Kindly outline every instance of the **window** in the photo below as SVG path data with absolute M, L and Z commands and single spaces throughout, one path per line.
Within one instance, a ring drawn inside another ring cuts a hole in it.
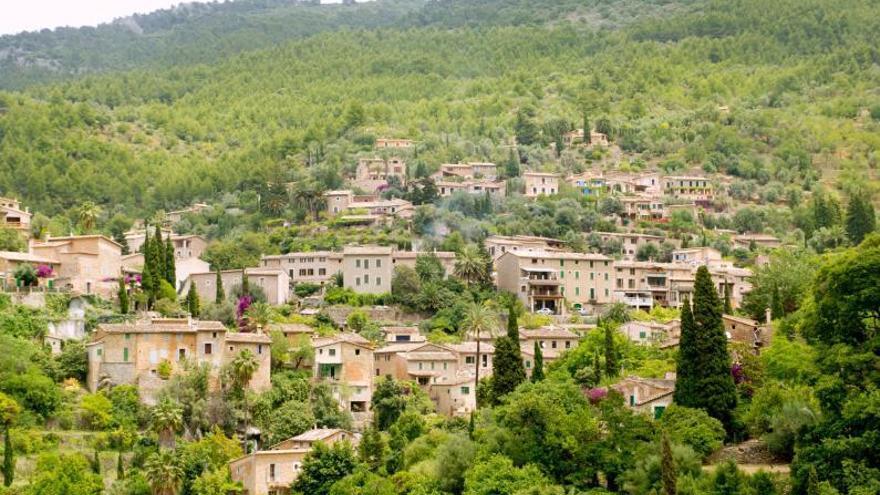
M 630 406 L 634 406 L 635 404 L 635 397 L 634 395 L 630 395 L 629 398 L 629 404 Z
M 130 335 L 131 337 L 130 333 L 126 333 L 124 336 L 125 340 L 130 340 Z
M 465 364 L 474 364 L 476 359 L 475 356 L 466 356 L 465 359 Z
M 275 479 L 275 464 L 270 464 L 269 467 L 269 479 L 270 481 L 274 481 Z
M 103 355 L 102 354 L 102 349 L 98 348 L 96 351 L 96 355 L 99 356 Z
M 186 357 L 186 349 L 179 349 L 178 352 L 178 361 L 184 360 Z
M 580 295 L 580 289 L 581 288 L 577 287 L 575 289 L 575 295 L 578 296 Z
M 212 334 L 212 338 L 215 338 L 216 340 L 217 336 L 217 332 L 213 332 Z
M 230 352 L 234 352 L 234 348 L 235 350 L 234 346 L 229 346 L 229 350 Z
M 381 279 L 382 281 L 381 277 L 377 277 L 376 280 L 376 284 L 377 286 L 381 286 Z
M 128 362 L 129 358 L 129 350 L 126 346 L 124 349 L 123 347 L 123 360 L 124 362 Z
M 575 271 L 575 279 L 578 280 L 579 278 L 579 271 Z
M 332 348 L 328 350 L 329 357 L 330 356 L 335 356 L 336 354 L 336 349 L 334 348 Z
M 375 259 L 375 264 L 376 268 L 381 268 L 381 259 L 377 259 L 376 261 Z
M 527 361 L 529 360 L 525 361 L 525 368 L 529 369 L 530 367 L 531 369 L 531 361 Z
M 363 265 L 364 269 L 369 269 L 369 259 L 364 259 L 363 261 Z
M 262 354 L 263 347 L 262 344 L 258 344 L 258 349 L 257 347 L 258 354 Z
M 484 368 L 488 366 L 488 356 L 485 354 L 484 354 L 480 357 L 482 357 L 482 365 Z
M 419 370 L 422 370 L 423 368 L 423 363 L 421 362 L 419 362 L 418 365 Z
M 551 347 L 554 349 L 558 348 L 557 347 L 557 341 L 554 340 L 553 342 L 552 340 Z
M 571 341 L 566 341 L 565 344 L 565 348 L 568 349 L 571 347 Z
M 358 356 L 360 355 L 360 349 L 355 349 L 355 355 Z
M 365 274 L 363 278 L 365 286 L 369 284 L 369 274 Z
M 205 343 L 204 346 L 204 354 L 207 355 L 211 355 L 212 353 L 212 343 Z
M 360 277 L 357 277 L 356 280 L 356 285 L 359 286 L 361 285 L 361 281 Z
M 360 259 L 356 259 L 356 268 L 360 268 L 361 266 L 361 261 Z
M 465 386 L 462 386 L 460 390 L 462 395 L 469 395 L 469 387 Z
M 643 340 L 646 338 L 646 332 L 644 331 L 640 331 L 639 334 L 639 338 Z
M 560 271 L 560 276 L 559 274 L 560 279 L 564 278 L 564 273 L 565 273 L 564 271 Z

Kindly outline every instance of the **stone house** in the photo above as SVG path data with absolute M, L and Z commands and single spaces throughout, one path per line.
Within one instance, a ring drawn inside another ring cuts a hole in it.
M 27 208 L 22 209 L 20 202 L 16 199 L 10 198 L 0 197 L 0 228 L 4 228 L 16 230 L 20 232 L 27 238 L 30 234 L 30 230 L 32 215 Z
M 57 273 L 60 263 L 57 259 L 39 256 L 29 253 L 6 251 L 0 251 L 0 281 L 6 290 L 12 290 L 16 285 L 14 274 L 16 269 L 22 265 L 30 265 L 35 268 L 41 265 L 44 265 L 52 268 L 53 273 Z M 44 285 L 55 285 L 54 279 L 49 279 Z
M 93 392 L 107 385 L 129 384 L 137 386 L 141 399 L 148 404 L 154 402 L 154 396 L 165 384 L 169 376 L 162 376 L 162 368 L 167 367 L 172 375 L 182 370 L 186 363 L 202 364 L 206 363 L 210 366 L 209 383 L 212 390 L 219 390 L 221 369 L 246 349 L 251 351 L 259 365 L 248 386 L 252 390 L 259 392 L 270 389 L 270 337 L 261 333 L 245 333 L 229 332 L 220 322 L 194 320 L 187 318 L 155 318 L 131 323 L 99 325 L 87 345 L 88 363 L 87 387 Z
M 661 344 L 673 342 L 677 342 L 680 336 L 680 320 L 676 319 L 666 323 L 652 320 L 646 321 L 632 320 L 620 325 L 619 331 L 623 333 L 633 342 L 644 345 L 653 344 Z
M 541 251 L 568 251 L 565 242 L 557 239 L 535 236 L 517 235 L 511 236 L 491 235 L 485 239 L 484 246 L 494 261 L 495 261 L 508 251 L 526 252 Z
M 559 191 L 559 182 L 560 178 L 559 174 L 539 172 L 526 172 L 522 174 L 525 185 L 525 197 L 534 198 L 543 195 L 556 195 Z
M 249 287 L 260 287 L 266 296 L 268 305 L 281 305 L 286 304 L 290 296 L 290 280 L 286 271 L 274 268 L 245 268 L 247 274 Z M 179 292 L 185 294 L 193 283 L 201 301 L 215 301 L 217 292 L 216 281 L 216 272 L 206 271 L 199 273 L 192 273 Z M 220 271 L 225 296 L 229 297 L 233 288 L 242 284 L 242 269 Z
M 706 203 L 711 202 L 714 198 L 714 187 L 712 183 L 708 178 L 699 176 L 665 176 L 661 178 L 664 194 L 679 199 L 684 199 L 694 201 L 698 203 Z
M 584 309 L 588 306 L 592 306 L 610 303 L 613 299 L 613 260 L 605 255 L 567 252 L 537 251 L 529 252 L 509 251 L 496 260 L 496 276 L 498 288 L 516 294 L 531 312 L 546 308 L 556 314 L 565 314 L 567 302 L 576 309 Z
M 632 376 L 623 379 L 611 388 L 622 394 L 625 402 L 631 409 L 651 415 L 655 419 L 659 419 L 663 413 L 672 403 L 675 385 L 674 373 L 669 374 L 663 379 L 649 379 Z
M 333 395 L 343 409 L 351 412 L 357 422 L 366 421 L 369 417 L 373 386 L 373 375 L 372 371 L 374 363 L 373 346 L 368 340 L 355 333 L 340 333 L 331 337 L 314 339 L 313 344 L 315 351 L 313 371 L 314 379 L 327 381 L 331 386 Z
M 60 289 L 66 289 L 78 294 L 95 294 L 109 299 L 114 296 L 118 288 L 118 280 L 122 273 L 122 246 L 111 239 L 102 235 L 82 235 L 54 238 L 50 237 L 44 242 L 31 242 L 31 252 L 34 256 L 46 259 L 58 260 L 59 264 L 56 274 L 56 286 Z
M 307 283 L 323 285 L 337 273 L 342 273 L 342 264 L 343 258 L 342 253 L 330 251 L 316 251 L 314 252 L 295 252 L 279 255 L 268 255 L 261 258 L 260 266 L 264 268 L 279 269 L 287 272 L 291 284 Z
M 404 149 L 413 147 L 414 141 L 407 139 L 383 138 L 377 138 L 375 142 L 375 149 Z
M 264 450 L 258 450 L 228 462 L 232 481 L 242 484 L 243 490 L 242 495 L 280 495 L 289 493 L 290 486 L 299 476 L 305 456 L 310 452 L 316 443 L 322 443 L 328 446 L 340 441 L 347 441 L 355 445 L 359 442 L 357 435 L 347 430 L 335 429 L 313 429 L 274 445 Z

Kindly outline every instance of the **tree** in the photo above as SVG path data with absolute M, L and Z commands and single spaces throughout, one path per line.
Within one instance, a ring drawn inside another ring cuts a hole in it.
M 21 234 L 14 229 L 2 227 L 0 230 L 0 251 L 22 252 L 26 250 L 27 246 Z
M 617 362 L 617 353 L 614 342 L 614 330 L 612 327 L 612 323 L 606 322 L 604 326 L 604 346 L 605 368 L 605 375 L 611 377 L 617 376 L 619 372 L 619 366 Z
M 724 287 L 724 295 L 723 310 L 724 314 L 732 315 L 733 311 L 731 299 L 731 284 L 725 282 Z
M 98 217 L 101 215 L 101 208 L 91 201 L 87 201 L 82 204 L 77 211 L 78 221 L 83 233 L 90 233 L 96 226 Z
M 225 293 L 222 279 L 219 267 L 216 271 L 216 280 L 215 282 L 216 286 L 216 290 L 215 303 L 220 304 L 224 302 L 225 298 Z
M 241 296 L 250 296 L 251 292 L 246 268 L 242 268 L 241 292 Z
M 475 383 L 479 383 L 480 376 L 481 354 L 481 334 L 487 333 L 491 336 L 498 327 L 498 319 L 494 310 L 485 302 L 481 304 L 475 302 L 469 304 L 466 310 L 463 324 L 463 328 L 466 334 L 474 335 L 476 342 Z
M 61 455 L 53 453 L 46 453 L 38 457 L 34 473 L 26 490 L 22 492 L 31 495 L 99 495 L 105 489 L 101 476 L 94 473 L 90 467 L 88 458 L 81 454 Z
M 248 431 L 249 421 L 249 413 L 248 400 L 246 388 L 255 373 L 259 367 L 256 357 L 250 349 L 244 349 L 234 358 L 230 364 L 230 370 L 233 387 L 237 389 L 244 400 L 244 408 L 245 416 L 244 421 L 245 431 Z
M 119 310 L 121 314 L 129 314 L 129 302 L 128 287 L 126 283 L 124 277 L 120 277 L 119 282 L 119 286 L 117 294 L 119 306 Z
M 454 272 L 456 276 L 465 281 L 468 285 L 477 284 L 484 284 L 488 282 L 490 274 L 486 271 L 487 263 L 481 251 L 476 246 L 470 245 L 457 254 L 454 268 Z
M 694 300 L 691 315 L 685 306 L 682 311 L 682 323 L 677 372 L 676 388 L 674 398 L 676 403 L 684 406 L 704 409 L 711 416 L 721 421 L 729 431 L 732 425 L 733 411 L 736 407 L 737 397 L 736 389 L 730 370 L 731 362 L 721 316 L 722 307 L 707 268 L 701 265 L 697 271 L 694 287 Z
M 93 453 L 93 458 L 91 464 L 93 472 L 98 475 L 101 475 L 101 464 L 99 452 L 96 448 Z
M 31 287 L 37 285 L 39 279 L 33 265 L 24 262 L 16 267 L 13 273 L 13 277 L 19 287 Z
M 285 402 L 278 407 L 273 409 L 268 421 L 263 429 L 266 435 L 266 440 L 270 445 L 303 433 L 313 427 L 315 423 L 315 418 L 310 403 L 294 399 Z
M 179 405 L 168 399 L 160 401 L 153 409 L 151 421 L 153 429 L 158 433 L 160 445 L 166 448 L 173 448 L 175 441 L 175 433 L 182 427 L 183 423 L 182 410 Z
M 329 446 L 317 441 L 304 459 L 299 476 L 290 488 L 294 493 L 304 495 L 328 495 L 333 484 L 354 472 L 357 465 L 356 457 L 351 445 L 348 441 L 341 441 Z
M 523 107 L 518 110 L 514 124 L 514 131 L 518 145 L 528 146 L 533 144 L 538 141 L 539 133 L 538 125 L 534 122 L 535 111 L 532 107 Z
M 660 420 L 663 430 L 672 442 L 678 445 L 686 445 L 704 459 L 721 447 L 725 436 L 724 428 L 720 421 L 711 417 L 703 410 L 684 407 L 674 404 L 665 410 Z
M 0 391 L 0 425 L 3 429 L 4 441 L 4 451 L 3 466 L 4 486 L 11 486 L 14 479 L 15 467 L 14 451 L 11 439 L 10 428 L 21 412 L 21 408 L 18 403 L 14 399 Z
M 406 400 L 403 396 L 403 391 L 399 384 L 390 376 L 385 376 L 379 380 L 377 384 L 371 400 L 371 404 L 374 414 L 376 427 L 381 430 L 387 430 L 398 418 L 406 408 Z
M 677 475 L 675 461 L 673 457 L 671 446 L 667 435 L 664 431 L 661 436 L 661 472 L 663 491 L 663 495 L 677 495 Z
M 501 399 L 515 389 L 526 380 L 526 376 L 520 349 L 518 326 L 515 306 L 511 303 L 508 309 L 508 327 L 507 335 L 497 338 L 495 344 L 495 353 L 493 359 L 492 399 L 495 404 L 500 403 Z
M 535 341 L 534 346 L 534 366 L 532 371 L 531 380 L 532 382 L 536 382 L 540 381 L 544 379 L 543 360 L 542 350 L 540 345 L 538 341 Z
M 144 466 L 144 473 L 149 483 L 154 495 L 176 495 L 184 478 L 184 472 L 174 451 L 165 449 L 160 449 L 159 451 L 151 455 L 147 460 Z
M 194 284 L 190 284 L 187 294 L 186 299 L 186 303 L 187 309 L 191 316 L 195 318 L 198 318 L 200 314 L 200 302 L 197 290 L 195 288 Z
M 176 287 L 176 283 L 175 250 L 170 236 L 166 239 L 166 243 L 164 249 L 164 264 L 165 268 L 164 277 L 172 286 Z
M 376 472 L 383 466 L 385 457 L 387 454 L 387 445 L 380 431 L 374 426 L 370 426 L 364 432 L 358 446 L 359 457 L 361 462 L 367 466 L 371 471 Z
M 125 479 L 125 473 L 123 453 L 120 451 L 117 456 L 116 479 L 121 480 Z
M 855 193 L 850 197 L 850 201 L 847 209 L 845 222 L 847 235 L 852 245 L 859 245 L 865 237 L 876 229 L 876 221 L 874 209 L 869 196 L 865 194 Z

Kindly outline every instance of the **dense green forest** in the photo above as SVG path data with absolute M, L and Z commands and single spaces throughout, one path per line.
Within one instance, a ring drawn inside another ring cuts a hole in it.
M 584 112 L 603 122 L 619 140 L 631 165 L 666 163 L 673 167 L 701 167 L 738 176 L 743 187 L 810 190 L 821 177 L 838 186 L 867 184 L 874 176 L 878 138 L 878 50 L 873 38 L 878 29 L 877 5 L 865 0 L 849 0 L 843 5 L 822 0 L 776 2 L 771 6 L 752 0 L 706 3 L 700 11 L 637 21 L 620 30 L 585 30 L 570 22 L 547 26 L 437 27 L 326 32 L 298 41 L 229 58 L 214 65 L 185 65 L 162 71 L 139 70 L 31 88 L 22 93 L 0 93 L 0 190 L 47 214 L 65 213 L 89 200 L 132 215 L 220 198 L 222 194 L 272 182 L 292 182 L 311 175 L 325 187 L 334 187 L 332 177 L 353 164 L 353 155 L 370 150 L 373 137 L 388 135 L 419 139 L 418 158 L 430 165 L 460 159 L 506 160 L 517 109 L 532 108 L 538 124 L 579 121 Z M 564 159 L 557 164 L 539 141 L 520 150 L 529 167 L 571 168 Z

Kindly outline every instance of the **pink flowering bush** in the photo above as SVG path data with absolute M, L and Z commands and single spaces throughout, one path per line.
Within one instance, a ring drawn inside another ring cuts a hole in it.
M 36 274 L 38 278 L 49 278 L 53 276 L 54 272 L 52 267 L 48 265 L 38 265 L 36 269 Z
M 598 388 L 593 388 L 588 391 L 587 397 L 591 404 L 595 404 L 606 398 L 608 394 L 608 390 L 603 387 L 596 387 Z

